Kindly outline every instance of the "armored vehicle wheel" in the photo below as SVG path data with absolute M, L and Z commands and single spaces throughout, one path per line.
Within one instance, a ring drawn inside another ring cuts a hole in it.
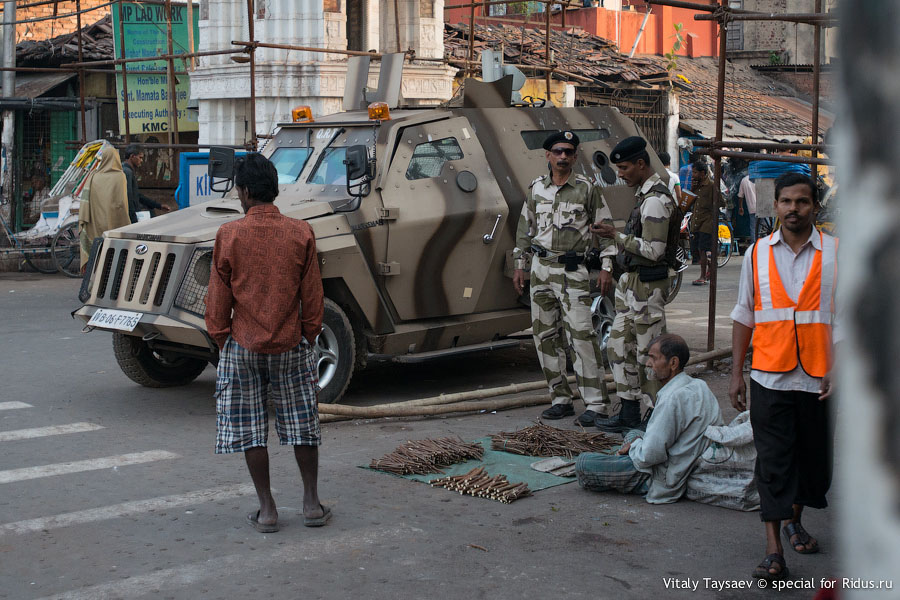
M 320 403 L 334 403 L 340 399 L 348 386 L 356 365 L 356 348 L 354 332 L 346 313 L 334 302 L 326 297 L 324 309 L 323 330 L 316 340 L 317 362 L 319 389 L 318 399 Z
M 599 338 L 600 346 L 605 366 L 609 366 L 607 354 L 607 348 L 612 327 L 616 312 L 614 303 L 612 299 L 608 297 L 598 295 L 593 300 L 591 310 L 592 326 Z
M 159 388 L 186 385 L 198 377 L 204 370 L 208 363 L 202 359 L 182 356 L 162 355 L 153 351 L 141 338 L 120 333 L 113 333 L 113 344 L 115 357 L 119 366 L 126 376 L 135 382 L 147 387 Z

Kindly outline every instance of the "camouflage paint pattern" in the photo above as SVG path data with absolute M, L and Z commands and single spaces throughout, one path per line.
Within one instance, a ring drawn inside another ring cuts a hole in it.
M 548 169 L 545 152 L 525 139 L 560 130 L 593 130 L 597 134 L 580 145 L 574 172 L 602 191 L 602 200 L 620 227 L 633 206 L 633 191 L 609 175 L 609 165 L 601 168 L 598 156 L 607 159 L 617 141 L 641 132 L 632 121 L 611 107 L 545 108 L 452 108 L 394 110 L 389 121 L 371 122 L 363 110 L 316 117 L 315 123 L 283 123 L 260 152 L 270 157 L 280 148 L 309 147 L 313 149 L 295 181 L 280 184 L 276 204 L 284 215 L 309 221 L 316 235 L 325 285 L 364 336 L 370 352 L 415 353 L 487 341 L 524 329 L 531 320 L 530 310 L 521 305 L 503 268 L 516 242 L 516 233 L 529 182 Z M 178 287 L 191 276 L 188 268 L 195 248 L 210 245 L 220 224 L 243 216 L 235 191 L 221 198 L 110 232 L 104 250 L 113 249 L 124 262 L 109 277 L 119 277 L 153 297 L 164 278 L 171 285 L 160 303 L 141 303 L 142 293 L 131 296 L 127 285 L 117 297 L 91 297 L 77 315 L 85 321 L 100 307 L 119 308 L 146 314 L 132 335 L 161 334 L 160 338 L 203 349 L 210 346 L 202 317 L 179 309 L 173 302 Z M 370 193 L 358 202 L 348 198 L 345 184 L 311 184 L 308 179 L 312 169 L 322 161 L 327 148 L 339 148 L 362 143 L 377 160 Z M 451 136 L 457 139 L 465 158 L 447 162 L 438 177 L 412 180 L 405 175 L 410 155 L 418 144 Z M 138 269 L 135 247 L 148 245 L 149 255 L 174 256 L 172 268 L 163 279 L 161 270 Z M 457 175 L 465 169 L 477 177 L 477 190 L 468 193 L 458 184 Z M 384 275 L 383 264 L 399 263 L 397 274 Z M 657 172 L 664 173 L 656 155 L 650 151 L 651 164 Z M 491 245 L 481 241 L 498 224 Z M 479 265 L 477 278 L 468 272 L 471 265 Z M 92 278 L 100 280 L 103 270 L 97 269 Z
M 583 264 L 569 273 L 555 258 L 569 250 L 583 254 L 593 245 L 601 247 L 601 254 L 609 264 L 617 249 L 611 240 L 594 240 L 589 231 L 590 224 L 598 220 L 612 224 L 612 217 L 603 200 L 600 188 L 581 175 L 572 174 L 562 186 L 554 185 L 549 173 L 533 180 L 521 213 L 517 233 L 517 245 L 513 252 L 517 268 L 525 268 L 530 261 L 530 285 L 533 337 L 539 360 L 548 383 L 553 404 L 572 404 L 572 394 L 566 379 L 565 349 L 571 347 L 573 364 L 580 393 L 587 409 L 608 415 L 609 399 L 605 384 L 599 340 L 591 324 L 590 274 Z M 549 257 L 530 256 L 532 243 L 550 252 Z
M 637 271 L 623 273 L 618 280 L 615 296 L 616 313 L 608 343 L 607 352 L 616 385 L 617 395 L 620 400 L 642 400 L 648 407 L 654 404 L 658 383 L 646 379 L 646 363 L 650 342 L 657 336 L 666 332 L 665 299 L 669 285 L 669 278 L 648 282 L 641 282 Z M 623 251 L 632 255 L 632 264 L 648 266 L 664 264 L 669 222 L 675 205 L 657 174 L 653 174 L 635 193 L 640 210 L 642 229 L 640 236 L 617 233 L 616 238 Z
M 605 383 L 599 340 L 591 324 L 590 274 L 584 265 L 580 265 L 576 271 L 566 272 L 564 265 L 534 256 L 531 267 L 531 304 L 533 337 L 539 361 L 550 390 L 552 404 L 572 404 L 573 396 L 566 377 L 566 364 L 565 347 L 573 349 L 572 359 L 579 391 L 587 409 L 602 414 L 608 414 L 610 401 Z
M 640 282 L 637 272 L 621 274 L 616 288 L 615 297 L 616 312 L 607 348 L 607 354 L 616 384 L 616 394 L 620 400 L 642 400 L 646 406 L 653 406 L 659 386 L 655 381 L 648 381 L 646 374 L 647 354 L 650 342 L 659 335 L 666 332 L 665 305 L 664 299 L 669 285 L 669 278 L 653 282 Z

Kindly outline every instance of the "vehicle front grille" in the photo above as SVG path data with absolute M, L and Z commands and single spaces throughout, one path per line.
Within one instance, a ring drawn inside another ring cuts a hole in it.
M 151 252 L 146 254 L 136 252 L 138 244 L 130 240 L 108 239 L 103 249 L 101 267 L 97 270 L 95 302 L 102 306 L 107 306 L 148 311 L 165 307 L 175 293 L 173 282 L 180 272 L 180 265 L 185 264 L 180 259 L 190 250 L 190 246 L 174 247 L 170 244 L 152 244 L 158 248 L 150 248 Z
M 205 313 L 207 295 L 212 263 L 212 248 L 202 247 L 195 250 L 185 274 L 175 300 L 175 306 L 202 317 Z

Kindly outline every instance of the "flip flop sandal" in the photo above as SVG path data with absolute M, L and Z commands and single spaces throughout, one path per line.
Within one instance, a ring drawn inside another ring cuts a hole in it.
M 277 523 L 269 524 L 263 524 L 259 522 L 260 511 L 248 513 L 247 520 L 259 533 L 272 533 L 280 531 Z
M 707 281 L 702 279 L 697 279 L 692 282 L 692 285 L 696 286 L 700 286 L 707 285 Z
M 309 527 L 321 527 L 325 525 L 331 517 L 332 513 L 331 509 L 321 504 L 320 505 L 323 511 L 323 515 L 319 517 L 312 518 L 304 517 L 303 522 L 304 526 Z
M 810 536 L 800 522 L 788 522 L 782 529 L 783 534 L 794 551 L 801 554 L 811 554 L 819 552 L 818 541 L 810 548 L 804 548 L 812 541 Z M 802 550 L 797 549 L 798 544 L 804 546 Z M 796 543 L 790 539 L 795 536 L 797 536 Z
M 777 553 L 774 553 L 767 556 L 756 568 L 752 574 L 752 578 L 763 579 L 767 581 L 776 581 L 785 579 L 790 575 L 783 556 Z M 780 570 L 775 574 L 768 572 L 774 563 L 780 566 Z

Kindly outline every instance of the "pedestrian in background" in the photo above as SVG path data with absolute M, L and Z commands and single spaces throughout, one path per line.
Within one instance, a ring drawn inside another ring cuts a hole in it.
M 669 177 L 668 186 L 671 195 L 678 203 L 682 202 L 681 193 L 681 189 L 679 175 L 670 169 L 670 164 L 671 160 L 668 152 L 662 152 L 658 155 Z
M 107 231 L 125 226 L 130 224 L 127 193 L 127 182 L 118 153 L 111 145 L 103 145 L 99 166 L 88 174 L 81 194 L 79 212 L 80 264 L 83 272 L 89 259 L 93 241 Z
M 246 216 L 220 226 L 216 236 L 205 319 L 209 334 L 220 347 L 216 388 L 217 428 L 216 453 L 243 452 L 258 495 L 259 509 L 246 517 L 259 532 L 278 532 L 278 514 L 271 490 L 269 476 L 267 405 L 270 397 L 275 406 L 277 432 L 281 445 L 292 445 L 304 487 L 303 508 L 304 526 L 323 526 L 331 516 L 330 509 L 321 505 L 317 491 L 318 449 L 321 439 L 317 407 L 317 374 L 315 341 L 322 328 L 324 298 L 313 231 L 306 221 L 284 217 L 273 203 L 279 191 L 275 165 L 258 153 L 236 159 L 235 186 Z
M 585 254 L 594 246 L 589 226 L 596 221 L 612 224 L 612 216 L 601 195 L 600 188 L 584 177 L 572 171 L 577 158 L 578 136 L 569 130 L 548 135 L 543 145 L 551 171 L 532 182 L 520 216 L 514 253 L 515 267 L 513 282 L 516 293 L 523 294 L 526 268 L 530 270 L 530 285 L 533 337 L 539 360 L 550 390 L 551 407 L 543 411 L 542 418 L 554 420 L 574 415 L 573 396 L 567 380 L 565 347 L 570 347 L 578 387 L 586 410 L 578 417 L 577 422 L 590 427 L 599 416 L 607 417 L 610 402 L 604 379 L 603 363 L 598 338 L 592 326 L 591 313 L 590 273 L 585 263 Z M 597 282 L 600 293 L 606 295 L 612 288 L 612 258 L 615 254 L 615 246 L 607 241 L 600 244 L 601 266 Z
M 755 185 L 748 175 L 741 180 L 738 195 L 739 200 L 743 200 L 746 204 L 747 212 L 749 217 L 751 241 L 755 242 L 757 238 L 757 205 L 756 190 Z M 739 208 L 739 214 L 744 215 L 744 204 L 742 203 Z
M 756 475 L 766 536 L 766 556 L 753 573 L 756 578 L 776 581 L 789 576 L 778 528 L 795 552 L 806 554 L 819 552 L 818 541 L 807 533 L 800 521 L 804 507 L 825 508 L 832 475 L 833 425 L 831 414 L 833 343 L 838 340 L 834 295 L 837 284 L 837 240 L 815 229 L 815 216 L 819 207 L 817 186 L 809 176 L 788 172 L 775 181 L 775 211 L 781 224 L 774 233 L 758 240 L 744 256 L 736 306 L 731 313 L 733 321 L 733 360 L 729 394 L 734 407 L 742 412 L 748 405 L 743 366 L 752 335 L 753 345 L 749 408 L 755 446 L 757 450 Z
M 646 140 L 633 135 L 619 142 L 611 154 L 611 162 L 616 164 L 619 177 L 635 190 L 636 203 L 623 232 L 618 232 L 612 224 L 596 222 L 590 230 L 602 238 L 613 239 L 620 249 L 617 259 L 625 271 L 618 280 L 615 295 L 616 313 L 607 350 L 616 384 L 617 395 L 621 402 L 620 412 L 614 417 L 607 419 L 598 418 L 595 422 L 596 428 L 618 434 L 637 427 L 641 424 L 641 400 L 652 406 L 659 383 L 647 380 L 646 367 L 650 342 L 665 331 L 665 300 L 668 292 L 670 260 L 674 260 L 680 223 L 670 222 L 676 211 L 675 200 L 650 163 Z
M 129 216 L 131 223 L 137 223 L 137 212 L 147 210 L 158 210 L 162 212 L 168 212 L 170 209 L 166 206 L 156 202 L 140 192 L 135 172 L 140 168 L 144 160 L 144 153 L 140 146 L 136 144 L 131 144 L 124 150 L 124 159 L 123 168 L 127 181 L 128 206 Z
M 696 250 L 699 257 L 700 267 L 700 277 L 692 282 L 693 285 L 707 285 L 710 272 L 710 263 L 712 258 L 713 242 L 718 226 L 715 214 L 714 199 L 714 188 L 709 176 L 706 164 L 702 162 L 698 162 L 693 165 L 692 177 L 694 192 L 697 195 L 692 207 L 691 234 L 695 241 Z

